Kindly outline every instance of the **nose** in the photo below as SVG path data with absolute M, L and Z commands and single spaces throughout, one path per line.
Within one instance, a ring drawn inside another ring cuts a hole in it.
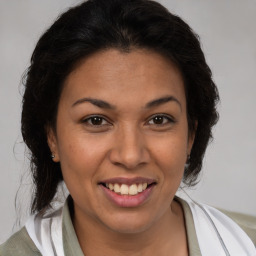
M 119 129 L 116 134 L 112 149 L 111 149 L 109 157 L 111 162 L 116 165 L 120 165 L 126 169 L 132 170 L 139 166 L 140 166 L 149 162 L 150 158 L 149 150 L 148 150 L 144 136 L 138 129 L 134 128 L 130 128 L 126 127 L 127 128 Z

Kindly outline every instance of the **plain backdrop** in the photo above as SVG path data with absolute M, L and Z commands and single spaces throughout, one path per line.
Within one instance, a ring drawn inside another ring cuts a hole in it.
M 219 107 L 220 119 L 214 131 L 214 140 L 210 145 L 206 154 L 200 183 L 194 188 L 187 191 L 196 200 L 218 207 L 249 214 L 256 216 L 256 120 L 255 112 L 256 102 L 256 0 L 192 0 L 166 0 L 160 2 L 166 6 L 170 11 L 179 15 L 199 34 L 207 61 L 213 72 L 214 79 L 219 89 L 221 100 Z M 20 133 L 21 93 L 22 95 L 21 76 L 29 64 L 29 60 L 34 47 L 39 37 L 61 12 L 81 1 L 74 0 L 0 0 L 0 178 L 0 242 L 4 241 L 13 231 L 13 226 L 17 219 L 15 207 L 15 197 L 18 190 L 18 205 L 23 211 L 17 208 L 18 218 L 23 217 L 29 204 L 31 193 L 28 165 L 24 152 L 24 147 Z M 21 177 L 23 177 L 21 186 Z

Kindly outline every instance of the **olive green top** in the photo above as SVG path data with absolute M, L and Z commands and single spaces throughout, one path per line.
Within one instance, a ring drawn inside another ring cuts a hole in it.
M 25 226 L 22 229 L 10 237 L 5 243 L 0 246 L 0 256 L 37 256 L 41 255 L 41 254 L 29 236 L 27 232 Z M 63 215 L 63 238 L 64 252 L 66 256 L 84 256 L 79 244 L 72 222 L 69 208 L 67 200 L 64 206 Z M 201 254 L 196 234 L 195 228 L 191 211 L 189 206 L 183 199 L 177 198 L 182 206 L 184 212 L 187 235 L 188 239 L 189 255 L 192 256 L 201 256 Z M 224 211 L 222 211 L 236 222 L 247 234 L 251 239 L 256 246 L 256 217 Z

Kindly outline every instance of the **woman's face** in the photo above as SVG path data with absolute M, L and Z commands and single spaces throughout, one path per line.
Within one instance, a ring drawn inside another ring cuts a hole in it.
M 59 103 L 57 117 L 56 133 L 50 132 L 48 136 L 48 142 L 52 151 L 55 155 L 55 161 L 60 161 L 64 180 L 74 201 L 75 218 L 91 221 L 115 231 L 126 233 L 138 232 L 149 228 L 160 220 L 167 212 L 171 211 L 170 206 L 181 181 L 187 156 L 190 152 L 193 138 L 188 136 L 188 128 L 186 114 L 186 101 L 183 81 L 179 70 L 168 60 L 156 53 L 145 50 L 134 50 L 129 53 L 124 53 L 113 49 L 97 53 L 85 59 L 66 79 Z

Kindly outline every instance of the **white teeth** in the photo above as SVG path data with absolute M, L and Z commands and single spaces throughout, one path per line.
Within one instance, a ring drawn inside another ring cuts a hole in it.
M 147 188 L 148 184 L 146 183 L 133 184 L 129 186 L 125 184 L 120 184 L 114 183 L 116 184 L 106 183 L 106 187 L 110 189 L 110 190 L 115 192 L 116 193 L 123 195 L 137 195 L 137 194 L 142 192 L 143 191 Z
M 129 188 L 129 195 L 134 195 L 138 194 L 137 184 L 136 186 L 136 184 L 132 184 Z
M 129 189 L 128 185 L 124 184 L 122 184 L 120 188 L 120 191 L 121 195 L 128 195 L 129 193 Z
M 115 193 L 119 193 L 120 192 L 120 188 L 119 184 L 114 184 L 114 189 Z

